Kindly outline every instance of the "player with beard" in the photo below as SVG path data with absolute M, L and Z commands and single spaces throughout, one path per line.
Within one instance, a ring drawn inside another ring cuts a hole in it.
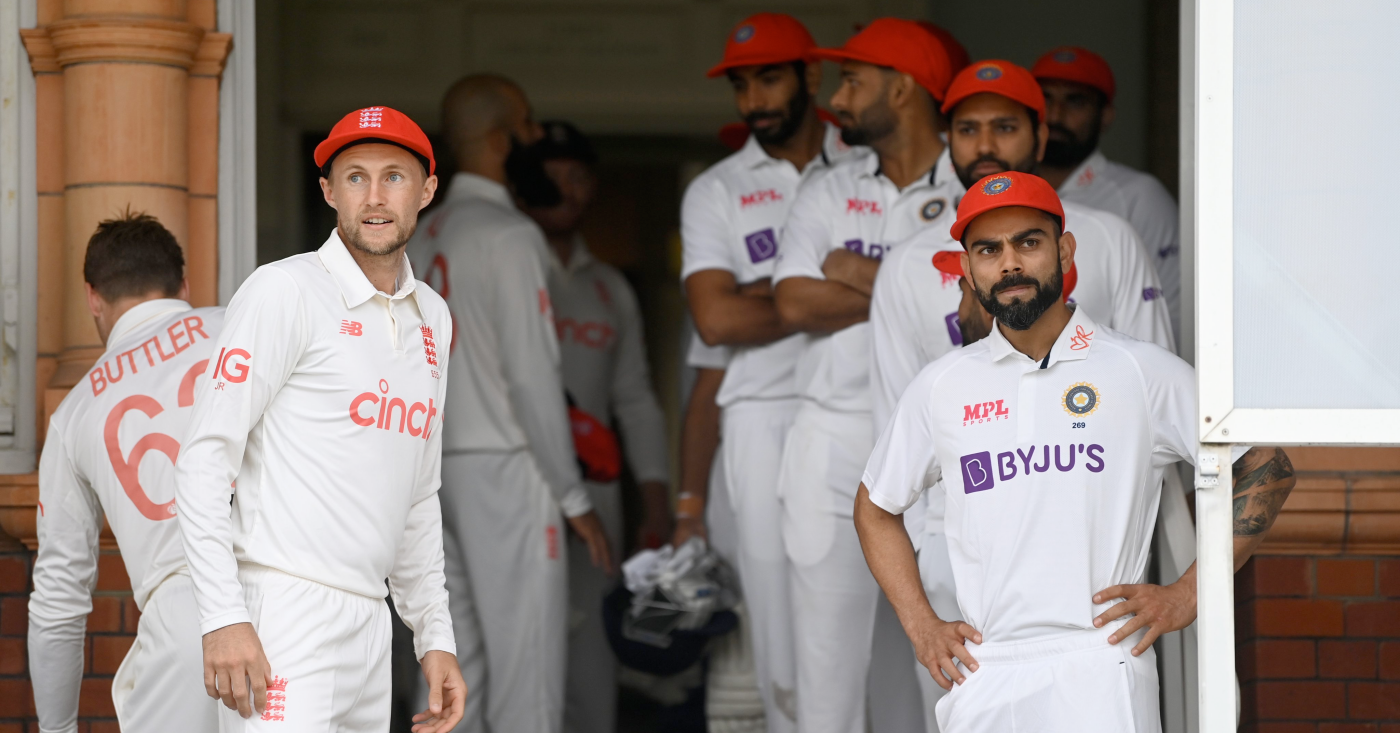
M 876 430 L 884 428 L 901 393 L 925 365 L 969 342 L 964 329 L 978 330 L 981 308 L 968 295 L 968 280 L 937 270 L 937 261 L 962 250 L 944 226 L 924 228 L 897 246 L 879 275 L 871 308 L 871 372 Z M 1028 71 L 1005 61 L 982 61 L 959 73 L 949 88 L 943 109 L 950 115 L 950 154 L 960 181 L 975 183 L 974 176 L 1011 170 L 1031 171 L 1044 141 L 1042 93 Z M 1078 241 L 1076 302 L 1099 322 L 1136 337 L 1172 347 L 1169 321 L 1162 300 L 1143 296 L 1157 291 L 1157 279 L 1129 223 L 1113 215 L 1072 204 L 1064 206 L 1075 221 Z M 914 535 L 921 572 L 930 601 L 945 618 L 957 614 L 943 531 L 941 493 L 929 492 L 926 503 L 905 512 L 906 525 L 918 525 L 910 517 L 923 515 L 921 534 Z M 943 692 L 926 675 L 920 676 L 928 725 L 933 726 L 933 709 Z M 970 322 L 961 318 L 964 311 L 975 317 Z
M 1062 199 L 1109 211 L 1131 222 L 1152 257 L 1168 308 L 1175 336 L 1180 339 L 1181 312 L 1180 237 L 1177 205 L 1165 187 L 1153 176 L 1107 159 L 1099 149 L 1100 137 L 1114 122 L 1115 79 L 1107 62 L 1091 50 L 1064 46 L 1045 53 L 1030 70 L 1042 86 L 1046 100 L 1046 120 L 1049 132 L 1044 158 L 1037 172 L 1056 187 Z
M 525 95 L 515 83 L 498 76 L 476 75 L 462 78 L 449 89 L 443 103 L 443 131 L 458 167 L 443 203 L 409 245 L 409 253 L 448 304 L 456 324 L 456 343 L 439 343 L 465 362 L 446 391 L 442 498 L 446 568 L 463 676 L 477 693 L 467 711 L 467 730 L 558 732 L 562 727 L 567 661 L 568 566 L 565 522 L 582 538 L 595 565 L 611 572 L 612 562 L 606 534 L 581 479 L 575 457 L 560 368 L 560 353 L 547 285 L 548 249 L 540 227 L 515 207 L 507 186 L 507 161 L 541 138 Z M 559 196 L 552 183 L 527 198 Z
M 715 446 L 718 436 L 696 434 L 720 428 L 725 479 L 739 531 L 738 563 L 750 624 L 755 666 L 769 731 L 793 731 L 797 714 L 793 704 L 795 677 L 788 564 L 779 530 L 780 506 L 776 489 L 779 458 L 797 406 L 795 368 L 801 340 L 780 322 L 770 283 L 782 225 L 800 187 L 820 176 L 848 153 L 837 128 L 818 119 L 814 96 L 822 82 L 815 42 L 799 21 L 785 14 L 760 13 L 742 20 L 730 33 L 723 58 L 707 75 L 728 78 L 739 114 L 752 132 L 742 149 L 703 172 L 688 187 L 682 205 L 683 281 L 691 313 L 703 343 L 733 348 L 725 370 L 705 370 L 705 380 L 721 379 L 715 404 L 689 409 L 681 438 L 685 446 Z M 687 479 L 679 498 L 674 544 L 705 531 L 706 482 Z M 712 461 L 703 450 L 682 453 L 682 476 L 702 477 Z
M 337 212 L 337 226 L 321 249 L 260 267 L 233 296 L 204 375 L 193 381 L 194 407 L 177 466 L 178 519 L 199 610 L 206 692 L 222 700 L 221 731 L 385 731 L 390 719 L 390 617 L 384 599 L 386 584 L 401 617 L 414 633 L 416 651 L 428 682 L 427 710 L 413 717 L 417 733 L 446 733 L 460 720 L 467 691 L 459 671 L 443 573 L 443 537 L 438 495 L 448 356 L 435 345 L 450 342 L 453 328 L 443 299 L 416 281 L 403 249 L 437 186 L 431 144 L 415 122 L 389 107 L 369 107 L 347 114 L 315 150 L 324 198 Z
M 921 716 L 918 691 L 905 674 L 886 682 L 879 674 L 913 664 L 908 645 L 861 557 L 850 513 L 860 469 L 874 439 L 870 409 L 868 312 L 873 281 L 890 244 L 935 221 L 950 206 L 958 186 L 941 138 L 938 105 L 951 78 L 947 55 L 937 38 L 912 21 L 884 18 L 872 22 L 838 49 L 823 49 L 818 55 L 841 63 L 841 84 L 831 101 L 847 144 L 870 146 L 801 188 L 786 220 L 774 274 L 776 304 L 784 327 L 801 332 L 796 379 L 800 401 L 782 456 L 777 488 L 782 501 L 782 538 L 792 567 L 793 627 L 796 638 L 798 723 L 803 731 L 851 731 L 866 725 L 868 680 L 870 719 L 880 731 L 883 716 L 894 718 L 890 726 L 915 725 Z
M 1192 367 L 1159 346 L 1126 337 L 1063 302 L 1064 274 L 1076 259 L 1075 223 L 1047 182 L 1030 174 L 1011 172 L 983 178 L 964 196 L 950 235 L 966 247 L 959 260 L 981 305 L 996 319 L 989 337 L 927 365 L 906 390 L 870 458 L 856 500 L 855 519 L 866 558 L 916 647 L 919 660 L 949 693 L 936 707 L 943 733 L 1040 731 L 1086 733 L 1161 730 L 1153 640 L 1191 624 L 1197 611 L 1195 566 L 1167 587 L 1143 583 L 1162 475 L 1175 460 L 1195 461 L 1196 388 Z M 1293 485 L 1292 466 L 1281 450 L 1254 447 L 1235 462 L 1235 567 L 1242 565 L 1259 544 Z M 931 607 L 899 515 L 926 490 L 945 494 L 947 542 L 962 621 L 946 619 Z M 990 408 L 991 418 L 972 419 L 968 401 Z

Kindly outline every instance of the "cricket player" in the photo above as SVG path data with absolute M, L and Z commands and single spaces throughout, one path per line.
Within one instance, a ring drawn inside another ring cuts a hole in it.
M 783 446 L 797 408 L 795 368 L 802 340 L 781 323 L 770 286 L 783 223 L 800 187 L 823 174 L 850 152 L 836 126 L 818 119 L 815 97 L 822 79 L 814 41 L 802 23 L 786 14 L 760 13 L 743 19 L 731 32 L 722 59 L 707 75 L 729 79 L 738 113 L 752 133 L 741 149 L 700 174 L 688 187 L 682 205 L 683 281 L 692 317 L 703 343 L 732 349 L 717 396 L 726 484 L 739 530 L 739 571 L 750 623 L 756 668 L 769 732 L 796 730 L 795 677 L 789 564 L 782 545 L 777 478 Z M 701 530 L 705 499 L 688 490 L 680 496 L 677 539 Z
M 137 636 L 113 680 L 113 702 L 122 731 L 177 730 L 210 733 L 217 730 L 217 704 L 201 693 L 203 671 L 195 599 L 175 519 L 175 463 L 192 411 L 195 381 L 205 373 L 223 318 L 223 308 L 190 308 L 182 251 L 174 236 L 151 215 L 129 214 L 100 223 L 89 242 L 83 268 L 90 312 L 107 349 L 84 380 L 68 393 L 51 419 L 40 464 L 37 528 L 39 542 L 29 603 L 29 660 L 37 713 L 42 731 L 75 732 L 83 668 L 85 620 L 92 608 L 91 595 L 96 580 L 99 534 L 105 517 L 116 538 L 141 616 Z
M 480 715 L 469 709 L 465 730 L 559 732 L 563 726 L 569 601 L 566 523 L 581 537 L 597 567 L 612 569 L 606 533 L 581 478 L 575 456 L 560 366 L 560 352 L 547 282 L 549 250 L 540 228 L 515 206 L 507 186 L 507 162 L 521 159 L 542 135 L 523 92 L 511 81 L 495 75 L 463 77 L 448 90 L 443 103 L 443 130 L 458 167 L 444 201 L 409 245 L 409 252 L 447 302 L 456 324 L 454 350 L 464 361 L 447 390 L 442 497 L 449 588 L 458 638 L 473 636 L 473 647 L 459 658 L 468 684 L 483 700 Z
M 1156 668 L 1151 644 L 1160 634 L 1184 628 L 1195 619 L 1195 568 L 1167 588 L 1143 583 L 1164 469 L 1177 460 L 1195 460 L 1195 380 L 1192 368 L 1161 346 L 1123 336 L 1063 300 L 1063 276 L 1076 258 L 1074 226 L 1049 183 L 1034 175 L 1012 171 L 978 180 L 963 198 L 950 234 L 965 245 L 960 264 L 981 304 L 996 320 L 989 336 L 930 364 L 908 386 L 869 460 L 856 498 L 855 521 L 869 566 L 896 609 L 919 657 L 940 686 L 953 691 L 938 703 L 937 720 L 942 733 L 1038 731 L 1088 733 L 1160 730 Z M 1276 449 L 1254 448 L 1236 464 L 1236 567 L 1246 561 L 1274 519 L 1294 482 L 1288 457 Z M 946 540 L 962 621 L 944 620 L 930 607 L 900 515 L 926 489 L 946 494 Z M 966 421 L 964 408 L 970 400 L 994 405 L 993 419 Z
M 937 39 L 914 22 L 887 18 L 874 21 L 840 48 L 819 50 L 818 56 L 841 63 L 841 84 L 831 101 L 847 145 L 868 145 L 871 151 L 850 157 L 800 189 L 785 223 L 773 275 L 776 303 L 783 327 L 802 332 L 796 376 L 800 402 L 782 454 L 777 488 L 782 505 L 782 539 L 792 567 L 793 632 L 796 639 L 798 724 L 802 731 L 852 731 L 866 725 L 866 680 L 871 671 L 872 640 L 885 632 L 908 661 L 910 653 L 891 612 L 877 625 L 878 588 L 862 560 L 849 509 L 860 470 L 872 444 L 868 309 L 875 272 L 890 246 L 940 218 L 959 188 L 940 133 L 938 105 L 951 78 L 947 56 Z M 870 704 L 872 718 L 906 704 L 913 719 L 921 718 L 918 689 L 913 687 Z M 891 693 L 889 685 L 876 685 L 871 695 Z
M 467 691 L 459 673 L 443 572 L 442 524 L 438 496 L 447 359 L 453 329 L 444 300 L 416 280 L 403 250 L 436 187 L 432 148 L 422 130 L 405 115 L 387 107 L 366 107 L 344 116 L 314 152 L 325 201 L 337 211 L 337 226 L 321 249 L 260 267 L 235 293 L 206 370 L 195 380 L 195 410 L 178 463 L 177 493 L 180 527 L 198 602 L 206 692 L 222 700 L 221 731 L 384 731 L 389 726 L 391 627 L 384 586 L 409 629 L 430 690 L 428 709 L 413 717 L 415 732 L 446 733 L 460 720 Z
M 969 310 L 970 287 L 965 279 L 937 269 L 936 261 L 962 251 L 943 226 L 925 228 L 897 247 L 878 279 L 871 308 L 872 342 L 871 362 L 876 431 L 883 430 L 903 389 L 926 364 L 971 341 L 962 338 L 968 326 L 979 331 L 977 323 L 962 324 L 959 314 Z M 1011 170 L 1034 171 L 1046 141 L 1044 94 L 1030 72 L 1008 61 L 979 61 L 955 76 L 942 107 L 949 116 L 951 158 L 962 186 L 974 184 L 979 176 Z M 1090 317 L 1130 336 L 1174 350 L 1169 320 L 1157 277 L 1132 227 L 1117 215 L 1066 202 L 1065 213 L 1074 221 L 1077 246 L 1075 265 L 1080 286 L 1075 299 Z M 956 613 L 953 578 L 943 550 L 943 509 L 938 492 L 928 492 L 904 516 L 918 547 L 921 573 L 934 607 L 944 614 Z M 927 725 L 933 728 L 933 708 L 943 691 L 922 677 Z M 970 420 L 997 419 L 994 408 L 984 417 L 981 405 L 973 405 Z M 945 214 L 948 226 L 954 217 L 951 210 Z
M 1103 58 L 1088 49 L 1064 46 L 1045 53 L 1030 70 L 1040 83 L 1047 101 L 1045 118 L 1049 131 L 1044 158 L 1037 172 L 1053 184 L 1064 202 L 1074 202 L 1109 211 L 1129 221 L 1150 253 L 1162 287 L 1176 338 L 1180 340 L 1181 308 L 1180 244 L 1178 208 L 1170 193 L 1154 176 L 1107 159 L 1099 149 L 1100 136 L 1114 121 L 1115 80 L 1111 68 Z
M 665 419 L 653 393 L 643 338 L 643 325 L 636 297 L 622 273 L 592 256 L 579 227 L 597 189 L 596 154 L 590 141 L 569 122 L 542 122 L 543 137 L 534 145 L 547 173 L 560 191 L 560 203 L 550 207 L 526 207 L 526 213 L 541 227 L 549 245 L 549 291 L 554 310 L 564 385 L 572 401 L 571 418 L 575 449 L 586 471 L 584 484 L 607 533 L 610 552 L 619 557 L 624 549 L 622 499 L 618 481 L 624 452 L 639 487 L 644 512 L 635 545 L 657 547 L 671 534 Z M 572 733 L 609 733 L 615 730 L 617 663 L 606 638 L 601 612 L 603 601 L 617 580 L 590 562 L 587 545 L 571 536 L 568 564 L 569 594 L 568 658 L 563 729 Z M 620 425 L 625 452 L 611 426 L 614 420 Z

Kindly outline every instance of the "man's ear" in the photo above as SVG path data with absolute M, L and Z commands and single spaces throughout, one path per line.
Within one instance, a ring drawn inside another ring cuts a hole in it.
M 820 90 L 822 79 L 822 65 L 820 61 L 812 63 L 808 63 L 805 68 L 805 77 L 804 82 L 810 95 L 815 99 Z
M 334 209 L 336 208 L 336 205 L 332 195 L 332 190 L 330 182 L 326 177 L 321 177 L 319 180 L 319 184 L 323 192 L 323 197 L 326 203 Z
M 433 200 L 438 183 L 438 179 L 436 175 L 430 175 L 425 182 L 419 207 L 419 211 L 428 206 Z
M 190 293 L 188 278 L 183 278 L 180 286 L 177 292 L 176 298 L 180 300 L 189 301 L 189 291 Z
M 103 313 L 106 307 L 106 302 L 90 283 L 85 282 L 84 285 L 90 313 L 94 318 L 99 318 Z
M 1074 236 L 1071 232 L 1066 231 L 1061 235 L 1059 243 L 1059 252 L 1062 272 L 1068 273 L 1074 261 L 1074 257 L 1078 246 Z
M 1111 102 L 1106 104 L 1101 111 L 1100 122 L 1100 129 L 1101 133 L 1109 128 L 1113 123 L 1116 117 L 1116 109 Z
M 1037 143 L 1037 147 L 1035 155 L 1035 159 L 1038 163 L 1043 160 L 1048 141 L 1048 124 L 1042 117 L 1036 129 Z

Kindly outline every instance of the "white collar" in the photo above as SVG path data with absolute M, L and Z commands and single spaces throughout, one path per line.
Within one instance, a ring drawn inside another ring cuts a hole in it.
M 186 301 L 173 298 L 159 298 L 141 302 L 127 310 L 112 327 L 106 342 L 108 346 L 117 343 L 128 334 L 142 325 L 167 314 L 192 310 L 192 306 Z
M 1107 161 L 1101 150 L 1096 149 L 1065 179 L 1061 186 L 1061 191 L 1084 188 L 1092 184 Z
M 474 198 L 486 199 L 512 209 L 516 208 L 509 191 L 503 184 L 474 173 L 460 172 L 454 174 L 450 181 L 447 196 L 448 200 L 462 200 Z
M 567 266 L 560 260 L 557 253 L 553 247 L 547 247 L 551 267 L 557 271 L 567 275 L 571 275 L 586 268 L 596 261 L 581 234 L 576 233 L 573 238 L 573 249 Z
M 379 291 L 368 279 L 338 235 L 338 230 L 333 230 L 329 238 L 317 252 L 319 259 L 338 286 L 348 308 L 354 309 L 379 293 L 392 300 L 406 297 L 415 291 L 415 279 L 407 256 L 402 254 L 400 272 L 397 277 L 398 291 L 391 295 Z
M 1082 308 L 1071 306 L 1073 310 L 1072 316 L 1053 344 L 1045 361 L 1035 363 L 1041 368 L 1047 368 L 1062 361 L 1087 359 L 1091 351 L 1095 333 L 1099 328 L 1089 317 Z M 987 338 L 989 353 L 994 363 L 1014 354 L 1029 362 L 1029 357 L 1018 351 L 1001 332 L 999 324 L 994 323 L 991 332 Z
M 928 173 L 920 178 L 916 179 L 899 191 L 902 193 L 907 190 L 923 185 L 935 186 L 947 176 L 951 175 L 955 181 L 956 177 L 951 163 L 950 146 L 945 144 L 943 150 Z M 872 150 L 863 165 L 863 169 L 858 175 L 862 177 L 888 178 L 884 176 L 879 155 Z

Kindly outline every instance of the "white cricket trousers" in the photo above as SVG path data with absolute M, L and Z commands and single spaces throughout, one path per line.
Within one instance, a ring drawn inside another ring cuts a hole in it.
M 906 638 L 902 650 L 893 639 L 904 636 L 893 613 L 876 614 L 880 591 L 863 557 L 853 520 L 854 498 L 873 443 L 870 414 L 832 412 L 806 402 L 799 408 L 785 446 L 778 484 L 782 508 L 782 537 L 792 570 L 793 628 L 797 669 L 797 722 L 800 733 L 864 733 L 867 726 L 867 693 L 882 712 L 869 721 L 885 727 L 884 721 L 922 719 L 922 704 L 917 684 L 906 676 L 894 688 L 867 690 L 878 618 L 880 644 L 874 645 L 881 653 L 896 651 L 896 659 L 879 658 L 877 664 L 908 671 L 913 655 Z
M 1142 629 L 1115 645 L 1108 644 L 1107 637 L 1123 624 L 1115 622 L 1101 629 L 1080 630 L 1042 641 L 966 644 L 969 654 L 980 664 L 977 672 L 969 673 L 961 667 L 967 682 L 956 686 L 938 705 L 938 722 L 943 733 L 1161 733 L 1156 656 L 1151 648 L 1136 658 L 1130 652 L 1146 633 Z
M 562 515 L 528 451 L 444 454 L 439 498 L 442 506 L 446 580 L 461 669 L 468 688 L 467 713 L 455 731 L 558 733 L 562 730 L 567 653 L 568 595 L 568 544 Z M 426 708 L 426 687 L 419 684 L 419 710 Z
M 269 688 L 265 712 L 246 719 L 219 703 L 219 727 L 225 733 L 324 733 L 381 733 L 388 729 L 390 718 L 391 670 L 390 653 L 392 634 L 389 609 L 385 599 L 368 597 L 304 579 L 258 565 L 240 564 L 238 572 L 247 608 L 275 678 Z
M 796 730 L 797 711 L 795 706 L 796 668 L 792 621 L 791 568 L 782 540 L 782 511 L 777 487 L 784 445 L 797 411 L 799 400 L 744 400 L 723 408 L 721 427 L 723 461 L 729 501 L 737 524 L 739 577 L 748 616 L 755 671 L 763 701 L 768 733 L 790 733 Z
M 617 661 L 606 637 L 601 611 L 604 598 L 614 589 L 619 581 L 594 565 L 586 544 L 572 533 L 569 537 L 568 573 L 569 601 L 568 632 L 568 665 L 565 691 L 564 730 L 568 733 L 615 733 L 617 689 Z M 584 482 L 607 535 L 612 556 L 620 562 L 623 549 L 623 523 L 620 485 L 616 482 L 604 484 Z
M 203 684 L 203 663 L 199 617 L 190 577 L 184 572 L 168 576 L 148 598 L 141 615 L 136 638 L 116 673 L 112 686 L 112 695 L 120 729 L 129 733 L 154 733 L 173 730 L 210 733 L 218 730 L 218 702 L 207 696 Z

